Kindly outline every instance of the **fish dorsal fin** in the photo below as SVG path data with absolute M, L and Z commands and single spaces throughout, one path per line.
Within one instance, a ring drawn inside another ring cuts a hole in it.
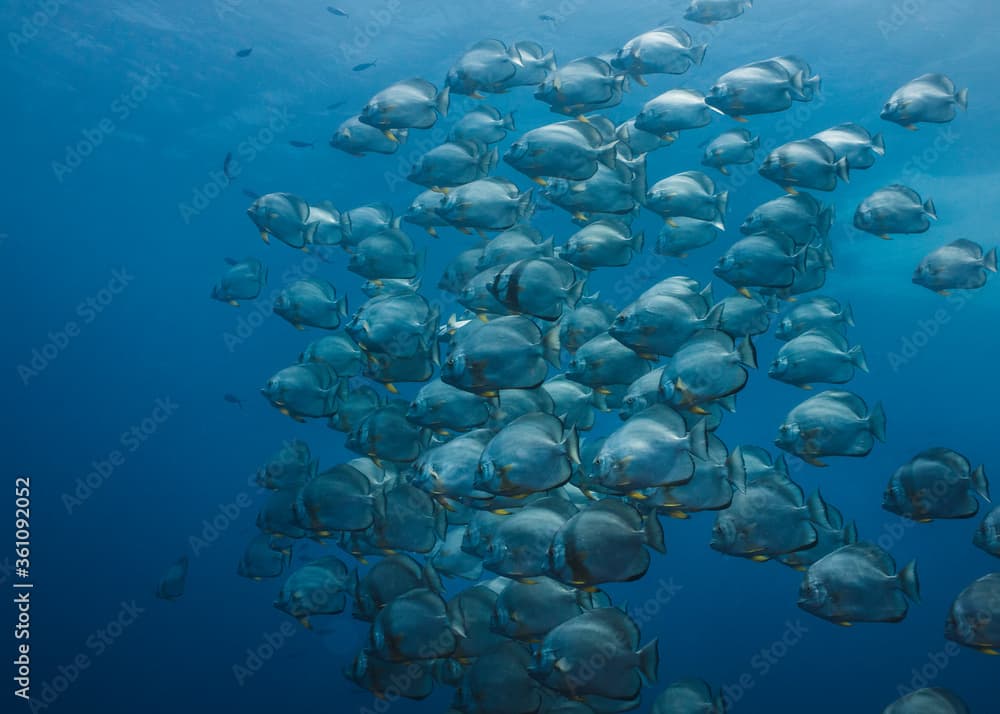
M 895 574 L 896 568 L 895 561 L 889 553 L 878 546 L 872 543 L 865 541 L 855 543 L 844 546 L 840 549 L 840 553 L 865 560 L 881 572 L 887 575 L 891 575 Z

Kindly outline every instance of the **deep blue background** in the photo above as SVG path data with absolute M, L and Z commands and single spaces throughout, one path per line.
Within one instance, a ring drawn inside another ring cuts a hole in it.
M 254 529 L 255 507 L 242 510 L 219 539 L 195 558 L 188 542 L 219 509 L 244 494 L 262 502 L 246 478 L 285 438 L 305 438 L 328 466 L 348 457 L 341 436 L 318 423 L 299 425 L 281 416 L 254 393 L 314 337 L 270 316 L 234 351 L 223 340 L 254 307 L 235 309 L 206 298 L 229 256 L 255 255 L 269 264 L 272 290 L 303 256 L 279 244 L 265 247 L 243 213 L 249 202 L 239 190 L 286 191 L 346 208 L 381 199 L 403 211 L 418 188 L 393 177 L 443 133 L 415 131 L 398 156 L 355 159 L 325 146 L 334 128 L 383 85 L 418 74 L 438 83 L 464 48 L 480 38 L 536 39 L 562 60 L 606 51 L 665 20 L 679 23 L 685 2 L 521 2 L 478 8 L 451 2 L 341 2 L 353 18 L 332 17 L 321 2 L 106 2 L 71 5 L 7 1 L 0 10 L 4 88 L 0 283 L 3 287 L 0 431 L 8 476 L 31 475 L 33 490 L 33 693 L 82 652 L 92 664 L 51 708 L 51 712 L 352 711 L 373 702 L 339 675 L 365 636 L 361 624 L 341 615 L 324 637 L 298 630 L 260 673 L 239 687 L 231 668 L 289 619 L 270 606 L 279 582 L 255 583 L 235 577 L 235 562 Z M 747 126 L 773 145 L 849 120 L 885 133 L 888 156 L 822 200 L 835 202 L 840 219 L 833 232 L 837 265 L 824 292 L 852 302 L 858 325 L 849 336 L 865 347 L 872 374 L 859 376 L 850 388 L 887 408 L 889 441 L 863 460 L 835 459 L 825 471 L 803 466 L 793 476 L 856 519 L 863 539 L 877 540 L 900 522 L 880 509 L 882 489 L 894 468 L 924 447 L 949 445 L 994 471 L 998 293 L 993 283 L 959 306 L 910 283 L 912 269 L 926 251 L 962 236 L 993 245 L 998 198 L 995 73 L 999 24 L 992 2 L 762 1 L 742 18 L 711 28 L 683 25 L 710 47 L 704 64 L 682 77 L 653 77 L 607 114 L 623 121 L 656 93 L 679 85 L 706 90 L 719 74 L 742 63 L 781 54 L 802 54 L 824 78 L 822 99 L 782 115 L 753 118 Z M 775 563 L 761 565 L 721 556 L 707 548 L 712 515 L 665 523 L 669 554 L 657 557 L 645 581 L 609 589 L 634 607 L 649 601 L 662 578 L 682 589 L 643 629 L 644 638 L 660 637 L 661 686 L 685 675 L 732 686 L 746 673 L 755 682 L 735 711 L 880 711 L 933 653 L 944 651 L 943 620 L 953 596 L 998 563 L 970 544 L 977 520 L 903 526 L 903 536 L 883 541 L 900 564 L 919 557 L 924 600 L 901 624 L 838 628 L 804 614 L 795 605 L 799 574 Z M 715 179 L 732 190 L 727 234 L 686 261 L 659 260 L 648 251 L 625 269 L 598 275 L 591 284 L 620 307 L 654 281 L 678 272 L 704 280 L 747 211 L 780 193 L 751 170 Z M 895 86 L 930 70 L 945 72 L 970 91 L 970 109 L 949 126 L 924 126 L 915 134 L 878 120 L 878 110 Z M 898 180 L 935 199 L 941 219 L 927 234 L 883 242 L 849 228 L 854 205 L 872 190 Z M 783 415 L 806 395 L 758 374 L 719 433 L 727 443 L 770 444 Z M 290 121 L 205 211 L 185 221 L 180 208 L 219 171 L 224 155 L 260 132 L 274 111 L 286 112 Z M 977 712 L 995 711 L 997 660 L 963 649 L 932 682 L 957 689 Z M 699 166 L 700 142 L 735 124 L 721 118 L 650 157 L 650 180 Z M 431 289 L 449 258 L 476 241 L 446 229 L 437 242 L 412 229 L 417 245 L 430 247 L 426 284 Z M 68 512 L 62 496 L 116 448 L 126 459 L 83 504 Z M 184 552 L 192 557 L 187 593 L 178 603 L 156 601 L 151 590 L 167 565 Z M 176 402 L 177 409 L 134 453 L 122 445 L 121 434 L 151 415 L 157 398 Z M 523 88 L 489 102 L 516 111 L 521 129 L 556 119 Z M 81 331 L 26 385 L 18 371 L 72 319 Z M 145 612 L 100 656 L 87 642 L 132 600 Z M 60 177 L 53 165 L 105 119 L 115 126 L 78 168 Z M 799 620 L 809 631 L 766 675 L 753 658 Z M 107 285 L 117 268 L 135 279 L 86 325 L 77 308 Z M 903 366 L 889 359 L 941 309 L 948 319 Z M 116 101 L 157 65 L 165 77 L 124 117 Z M 359 281 L 340 261 L 319 271 L 360 305 Z M 573 229 L 566 216 L 554 210 L 535 222 L 561 242 Z M 443 688 L 426 702 L 397 704 L 398 711 L 441 711 L 450 696 Z M 767 335 L 757 341 L 762 364 L 770 361 L 779 343 Z M 225 391 L 245 397 L 245 412 L 221 400 Z M 653 239 L 659 223 L 645 213 L 638 223 Z M 374 36 L 367 47 L 353 38 L 367 23 Z M 350 66 L 377 58 L 376 68 L 355 75 Z M 554 27 L 537 19 L 542 11 L 565 17 Z M 316 141 L 315 149 L 292 149 L 289 139 Z M 252 56 L 238 60 L 233 51 L 253 46 Z

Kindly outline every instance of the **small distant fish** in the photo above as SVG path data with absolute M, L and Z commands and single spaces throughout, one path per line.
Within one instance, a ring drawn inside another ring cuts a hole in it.
M 244 188 L 241 192 L 247 197 L 255 200 L 261 197 L 260 194 L 252 190 Z
M 315 143 L 297 140 L 291 140 L 287 143 L 296 148 L 313 148 Z
M 359 64 L 352 67 L 352 71 L 356 72 L 360 72 L 368 69 L 375 66 L 377 59 L 372 61 Z
M 240 58 L 244 58 L 248 56 L 252 53 L 253 49 L 252 47 L 250 48 L 243 49 L 236 51 L 235 55 Z
M 227 152 L 224 161 L 223 166 L 223 170 L 226 177 L 231 181 L 233 177 L 229 172 L 232 159 L 232 152 Z
M 345 100 L 341 100 L 332 103 L 327 106 L 326 109 L 331 111 L 339 108 L 345 104 Z
M 237 405 L 241 409 L 243 409 L 243 404 L 242 400 L 238 397 L 230 393 L 223 394 L 223 398 L 226 402 Z
M 349 14 L 343 10 L 334 6 L 327 6 L 327 11 L 333 15 L 346 18 L 349 17 Z
M 189 562 L 187 556 L 182 556 L 168 568 L 162 579 L 158 583 L 155 594 L 157 598 L 168 600 L 177 600 L 183 595 L 184 591 Z
M 540 20 L 553 23 L 557 22 L 557 18 L 550 14 L 540 14 L 538 17 Z

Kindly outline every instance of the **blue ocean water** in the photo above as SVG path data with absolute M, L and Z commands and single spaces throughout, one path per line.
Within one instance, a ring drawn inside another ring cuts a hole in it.
M 244 213 L 251 200 L 240 191 L 285 191 L 345 208 L 385 200 L 401 214 L 420 189 L 404 179 L 410 161 L 442 139 L 452 119 L 476 101 L 459 98 L 439 128 L 416 132 L 396 156 L 351 157 L 326 146 L 332 131 L 381 87 L 417 74 L 438 84 L 465 47 L 482 38 L 535 39 L 562 61 L 607 51 L 664 21 L 681 24 L 709 48 L 704 63 L 682 76 L 653 76 L 605 114 L 621 122 L 657 93 L 679 86 L 706 89 L 728 68 L 779 54 L 801 54 L 824 79 L 820 99 L 745 125 L 776 145 L 850 120 L 886 134 L 887 156 L 822 199 L 838 208 L 832 236 L 836 264 L 822 293 L 852 303 L 857 324 L 850 337 L 864 346 L 871 369 L 849 385 L 871 404 L 881 399 L 888 415 L 888 440 L 863 459 L 832 459 L 826 470 L 793 463 L 793 478 L 856 520 L 862 537 L 886 547 L 900 565 L 918 558 L 923 598 L 902 623 L 835 627 L 796 608 L 799 572 L 727 557 L 708 549 L 713 514 L 664 521 L 668 550 L 640 582 L 607 587 L 617 601 L 639 609 L 644 640 L 660 638 L 660 682 L 644 692 L 643 711 L 668 682 L 693 675 L 725 689 L 734 712 L 879 711 L 908 686 L 946 686 L 961 694 L 974 712 L 998 712 L 997 659 L 947 646 L 942 627 L 952 598 L 998 563 L 970 543 L 978 519 L 913 525 L 881 510 L 881 495 L 892 471 L 924 447 L 948 446 L 994 469 L 998 292 L 992 282 L 980 291 L 947 299 L 910 283 L 912 269 L 927 251 L 962 236 L 992 246 L 998 199 L 995 71 L 1000 20 L 991 2 L 760 0 L 745 16 L 709 28 L 680 21 L 686 2 L 521 1 L 492 5 L 400 0 L 343 3 L 351 18 L 334 17 L 321 2 L 66 2 L 6 2 L 0 10 L 7 103 L 3 113 L 4 209 L 0 218 L 0 274 L 4 288 L 2 376 L 6 407 L 0 417 L 8 482 L 31 478 L 31 705 L 4 693 L 4 711 L 99 712 L 384 710 L 339 673 L 365 641 L 366 627 L 346 613 L 323 624 L 333 632 L 281 634 L 291 619 L 271 606 L 280 581 L 257 583 L 236 577 L 235 567 L 264 496 L 248 479 L 286 439 L 306 439 L 326 467 L 350 458 L 340 433 L 284 418 L 255 393 L 268 376 L 294 360 L 312 338 L 250 302 L 237 309 L 207 298 L 228 257 L 258 256 L 271 270 L 266 296 L 306 257 L 279 244 L 264 246 Z M 621 308 L 662 277 L 680 273 L 704 280 L 745 214 L 781 190 L 738 166 L 732 177 L 713 176 L 731 194 L 727 234 L 683 261 L 661 258 L 648 249 L 624 269 L 599 271 L 589 286 Z M 970 93 L 970 106 L 953 123 L 910 131 L 879 120 L 879 108 L 897 86 L 925 72 L 945 72 Z M 940 217 L 928 233 L 884 242 L 849 226 L 855 205 L 871 191 L 894 181 L 934 198 Z M 783 416 L 806 394 L 755 373 L 720 434 L 726 442 L 770 445 Z M 700 142 L 735 124 L 723 117 L 648 157 L 651 180 L 700 166 Z M 428 247 L 425 285 L 432 287 L 450 258 L 479 240 L 445 228 L 437 241 L 410 226 L 417 247 Z M 516 110 L 519 130 L 558 119 L 525 88 L 488 100 L 502 110 Z M 186 594 L 176 603 L 153 599 L 154 585 L 170 563 L 185 553 L 191 561 Z M 360 305 L 360 280 L 338 256 L 318 271 Z M 536 214 L 535 226 L 561 241 L 576 229 L 559 210 Z M 399 712 L 445 711 L 452 691 L 440 686 L 428 701 L 392 703 Z M 11 537 L 0 552 L 5 591 L 13 583 Z M 234 184 L 219 179 L 227 151 L 242 163 Z M 768 334 L 757 339 L 761 363 L 768 363 L 781 344 Z M 250 677 L 233 673 L 270 647 L 274 651 Z M 654 237 L 660 220 L 644 212 L 635 227 Z M 528 180 L 501 164 L 497 172 L 527 188 Z M 14 636 L 3 637 L 5 663 L 16 657 Z M 221 399 L 227 391 L 245 399 L 244 410 Z M 374 59 L 375 67 L 355 74 L 350 67 Z M 315 148 L 293 148 L 289 140 L 315 142 Z M 461 309 L 443 296 L 445 315 Z

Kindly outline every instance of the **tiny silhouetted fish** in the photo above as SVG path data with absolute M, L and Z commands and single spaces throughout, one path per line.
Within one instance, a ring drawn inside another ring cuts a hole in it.
M 541 14 L 538 16 L 540 20 L 548 22 L 556 22 L 556 18 L 550 14 Z
M 237 57 L 244 58 L 250 55 L 253 49 L 253 47 L 239 50 L 235 53 Z
M 223 397 L 225 401 L 239 406 L 243 410 L 243 403 L 241 399 L 234 395 L 230 393 L 225 393 Z
M 341 17 L 349 17 L 348 13 L 341 9 L 333 6 L 327 6 L 327 11 L 332 14 Z
M 376 60 L 372 60 L 374 61 L 359 64 L 354 66 L 352 69 L 352 71 L 358 72 L 366 70 L 376 65 Z
M 230 180 L 233 178 L 229 171 L 232 159 L 232 152 L 228 152 L 225 157 L 223 166 L 223 170 L 226 177 Z
M 298 148 L 311 148 L 315 145 L 313 143 L 297 140 L 290 140 L 289 143 L 292 146 Z
M 330 104 L 325 108 L 328 110 L 335 110 L 339 108 L 345 104 L 345 100 L 340 100 Z
M 224 258 L 225 263 L 232 266 L 237 264 L 238 262 L 237 260 L 231 257 L 228 257 Z
M 249 198 L 256 199 L 260 198 L 260 194 L 252 190 L 244 188 L 242 189 L 242 193 Z

